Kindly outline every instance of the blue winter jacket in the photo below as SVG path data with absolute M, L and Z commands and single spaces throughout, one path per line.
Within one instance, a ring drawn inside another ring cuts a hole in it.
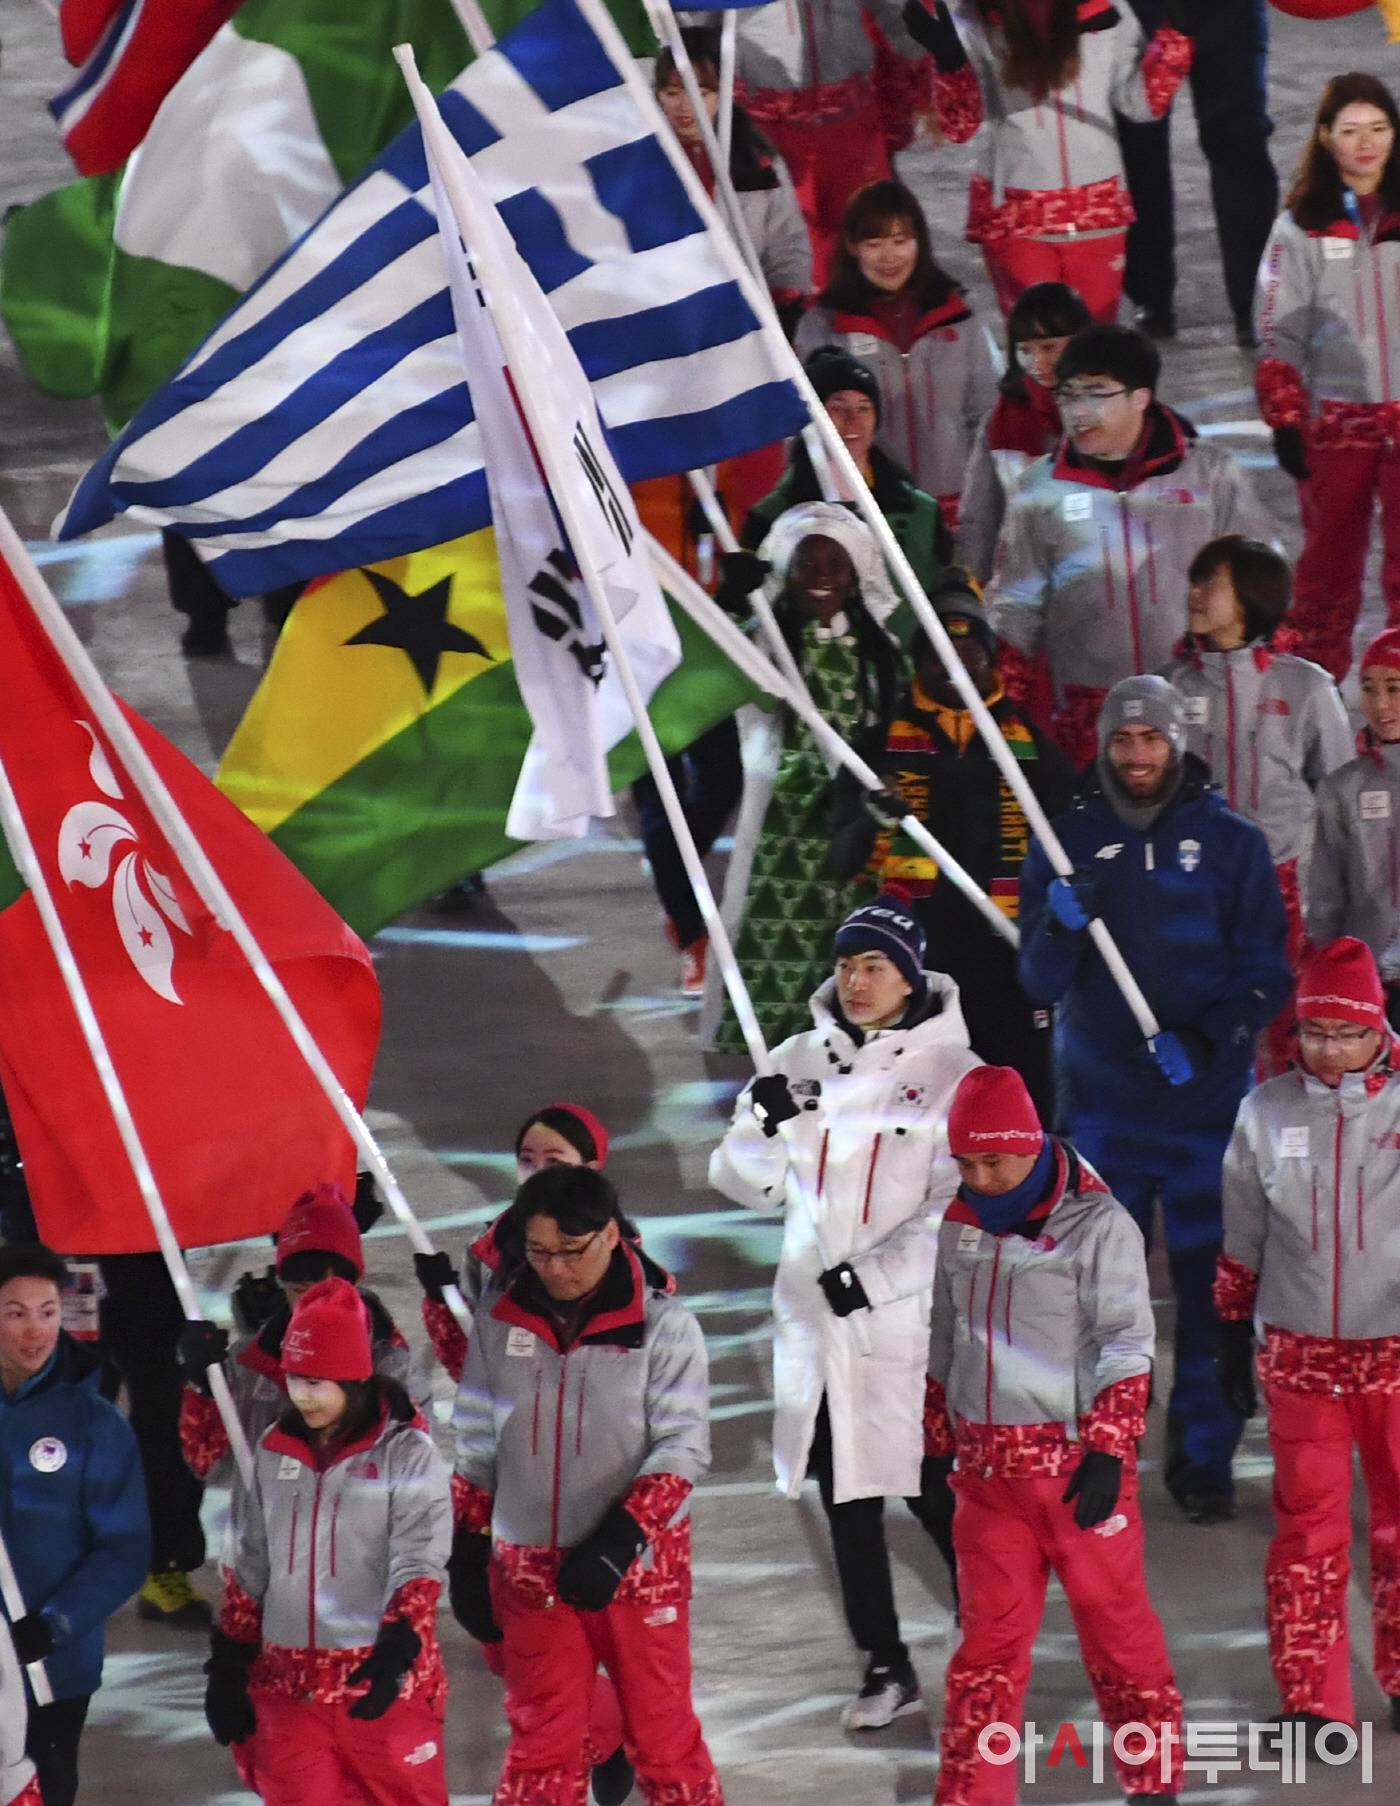
M 1054 1051 L 1069 1135 L 1090 1127 L 1150 1124 L 1156 1129 L 1229 1132 L 1250 1080 L 1256 1034 L 1275 1017 L 1290 993 L 1292 977 L 1285 955 L 1286 918 L 1273 863 L 1261 829 L 1234 812 L 1211 786 L 1202 764 L 1188 755 L 1183 786 L 1147 832 L 1124 825 L 1092 769 L 1073 806 L 1053 823 L 1077 872 L 1093 874 L 1099 912 L 1162 1026 L 1193 1038 L 1203 1066 L 1189 1083 L 1173 1088 L 1159 1072 L 1117 987 L 1086 933 L 1063 930 L 1047 906 L 1046 892 L 1055 874 L 1038 842 L 1024 861 L 1020 882 L 1020 982 L 1037 1005 L 1058 1005 Z
M 101 1364 L 84 1348 L 63 1333 L 53 1356 L 39 1373 L 10 1396 L 0 1387 L 0 1525 L 28 1611 L 42 1610 L 53 1628 L 57 1646 L 45 1667 L 56 1700 L 95 1692 L 102 1678 L 104 1622 L 140 1587 L 149 1569 L 150 1534 L 146 1492 L 135 1438 L 125 1419 L 96 1389 Z

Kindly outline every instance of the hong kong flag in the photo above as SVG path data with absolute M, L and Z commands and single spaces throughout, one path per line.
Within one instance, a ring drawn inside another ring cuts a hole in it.
M 354 1192 L 354 1147 L 232 936 L 201 901 L 12 569 L 0 559 L 0 668 L 5 674 L 0 720 L 0 758 L 180 1243 L 188 1247 L 271 1232 L 299 1193 L 325 1179 Z M 157 1242 L 34 898 L 0 844 L 0 1074 L 40 1231 L 47 1242 L 71 1254 L 153 1251 Z M 379 990 L 366 948 L 279 850 L 186 759 L 123 704 L 129 723 L 350 1097 L 363 1106 L 381 1025 Z

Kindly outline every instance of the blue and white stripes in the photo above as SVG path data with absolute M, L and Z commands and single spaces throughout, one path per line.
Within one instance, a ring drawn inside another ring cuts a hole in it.
M 490 516 L 477 424 L 462 374 L 418 126 L 414 124 L 265 276 L 138 415 L 79 486 L 60 529 L 65 539 L 87 532 L 123 510 L 174 524 L 191 537 L 221 583 L 236 595 L 421 549 L 484 525 Z M 554 307 L 592 384 L 623 474 L 630 480 L 696 467 L 797 431 L 806 416 L 730 270 L 622 76 L 572 0 L 547 0 L 507 38 L 471 65 L 442 99 L 442 112 Z

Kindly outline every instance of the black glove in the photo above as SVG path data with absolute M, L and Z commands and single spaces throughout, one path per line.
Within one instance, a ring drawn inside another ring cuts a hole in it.
M 460 1286 L 459 1276 L 445 1251 L 436 1251 L 430 1254 L 414 1253 L 413 1260 L 416 1276 L 425 1295 L 432 1303 L 444 1304 L 444 1289 L 447 1285 Z
M 347 1678 L 349 1685 L 368 1684 L 368 1693 L 348 1708 L 348 1716 L 362 1721 L 381 1718 L 399 1696 L 401 1685 L 421 1650 L 421 1639 L 406 1618 L 395 1618 L 382 1623 L 369 1656 Z
M 846 1261 L 819 1274 L 818 1281 L 832 1311 L 838 1317 L 844 1318 L 858 1309 L 870 1309 L 870 1301 L 853 1267 Z
M 233 1288 L 231 1303 L 234 1321 L 244 1334 L 254 1335 L 286 1306 L 286 1298 L 273 1267 L 269 1265 L 261 1275 L 245 1272 Z
M 781 1072 L 755 1077 L 750 1088 L 750 1102 L 753 1110 L 767 1136 L 773 1137 L 782 1123 L 799 1115 L 799 1109 L 791 1095 L 786 1077 Z
M 256 1715 L 249 1693 L 249 1671 L 258 1651 L 258 1645 L 237 1642 L 218 1630 L 212 1636 L 210 1658 L 203 1669 L 208 1678 L 205 1696 L 205 1717 L 216 1742 L 224 1747 L 250 1737 L 256 1729 Z
M 1311 471 L 1307 456 L 1306 442 L 1301 427 L 1291 426 L 1275 429 L 1272 435 L 1275 454 L 1278 465 L 1287 474 L 1300 481 L 1310 478 Z
M 1117 1506 L 1121 1485 L 1122 1458 L 1089 1448 L 1082 1456 L 1062 1497 L 1064 1504 L 1075 1499 L 1074 1520 L 1079 1529 L 1089 1529 L 1107 1519 Z
M 28 1614 L 10 1625 L 10 1633 L 16 1656 L 21 1664 L 26 1665 L 46 1659 L 56 1649 L 56 1640 L 51 1623 L 40 1610 Z
M 714 599 L 729 612 L 744 615 L 748 613 L 748 598 L 751 592 L 760 587 L 773 567 L 751 550 L 720 553 L 721 580 Z
M 911 37 L 931 53 L 941 74 L 952 74 L 964 66 L 969 59 L 944 0 L 928 0 L 927 5 L 918 0 L 907 0 L 902 15 L 903 24 Z
M 177 1359 L 185 1379 L 198 1390 L 207 1396 L 210 1390 L 207 1374 L 208 1367 L 222 1365 L 229 1351 L 229 1336 L 222 1327 L 203 1320 L 191 1320 L 186 1323 L 178 1338 L 176 1347 Z
M 384 1201 L 378 1194 L 373 1175 L 368 1172 L 358 1172 L 356 1176 L 356 1188 L 352 1208 L 352 1213 L 360 1234 L 365 1235 L 381 1218 L 385 1209 Z
M 566 1555 L 560 1566 L 558 1577 L 559 1596 L 566 1603 L 581 1611 L 601 1611 L 611 1603 L 629 1567 L 646 1544 L 646 1537 L 636 1522 L 622 1506 L 616 1505 L 610 1509 L 594 1532 Z
M 910 813 L 909 806 L 900 795 L 889 789 L 863 790 L 861 801 L 865 811 L 881 829 L 892 830 L 898 827 L 904 816 Z
M 1217 1359 L 1217 1370 L 1222 1392 L 1231 1409 L 1246 1418 L 1254 1417 L 1258 1408 L 1255 1374 L 1255 1343 L 1252 1323 L 1247 1320 L 1221 1322 Z
M 491 1534 L 458 1529 L 454 1535 L 448 1566 L 449 1602 L 453 1615 L 461 1626 L 479 1643 L 493 1643 L 501 1641 L 502 1633 L 494 1617 L 489 1584 Z

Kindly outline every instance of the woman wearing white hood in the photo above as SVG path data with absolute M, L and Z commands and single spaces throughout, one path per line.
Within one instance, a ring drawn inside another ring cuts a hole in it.
M 767 721 L 756 756 L 752 741 L 746 748 L 746 783 L 726 885 L 724 912 L 765 1040 L 775 1042 L 805 1026 L 810 995 L 828 974 L 831 937 L 858 894 L 853 884 L 828 874 L 830 770 L 806 727 L 785 709 Z M 768 569 L 762 585 L 818 711 L 847 742 L 860 739 L 887 723 L 901 685 L 903 657 L 884 626 L 897 604 L 874 536 L 848 508 L 816 501 L 790 509 L 778 518 L 757 553 Z M 744 1051 L 744 1041 L 727 1003 L 713 1045 L 726 1051 Z
M 959 1081 L 980 1062 L 971 1051 L 955 983 L 944 974 L 923 970 L 924 932 L 899 895 L 887 892 L 850 914 L 835 937 L 835 971 L 809 1002 L 814 1026 L 773 1050 L 774 1074 L 753 1080 L 739 1097 L 730 1129 L 710 1160 L 709 1183 L 730 1199 L 756 1211 L 785 1208 L 785 1234 L 774 1287 L 774 1455 L 778 1489 L 795 1500 L 807 1475 L 816 1479 L 828 1519 L 845 1617 L 867 1664 L 863 1686 L 842 1717 L 847 1729 L 876 1729 L 922 1706 L 918 1682 L 900 1633 L 882 1521 L 884 1498 L 902 1496 L 951 1562 L 951 1504 L 945 1463 L 922 1456 L 926 1358 L 937 1232 L 959 1178 L 947 1147 L 947 1114 Z

